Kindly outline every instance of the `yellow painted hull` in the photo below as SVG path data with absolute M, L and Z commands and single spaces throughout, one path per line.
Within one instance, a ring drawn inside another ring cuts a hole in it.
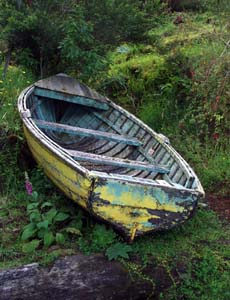
M 188 219 L 196 207 L 196 202 L 194 196 L 189 195 L 189 192 L 177 190 L 171 191 L 167 188 L 166 189 L 161 186 L 154 186 L 150 185 L 144 187 L 140 184 L 112 180 L 104 182 L 100 180 L 95 185 L 92 197 L 92 209 L 96 215 L 108 221 L 112 224 L 116 224 L 116 227 L 125 232 L 125 235 L 131 239 L 135 236 L 141 235 L 150 231 L 155 231 L 161 229 L 168 229 Z
M 91 183 L 90 179 L 76 172 L 76 170 L 70 166 L 69 167 L 63 159 L 56 155 L 45 146 L 40 140 L 36 139 L 32 133 L 24 126 L 24 131 L 27 141 L 29 147 L 34 157 L 37 162 L 44 170 L 47 175 L 54 183 L 54 184 L 66 194 L 66 196 L 70 198 L 76 202 L 84 208 L 86 208 L 89 197 Z
M 60 74 L 38 82 L 22 91 L 18 101 L 18 107 L 24 126 L 25 135 L 30 149 L 35 159 L 55 185 L 71 199 L 96 217 L 109 223 L 118 229 L 130 240 L 137 236 L 148 232 L 170 228 L 183 222 L 191 216 L 197 204 L 199 198 L 203 197 L 204 191 L 194 171 L 171 146 L 167 138 L 158 134 L 128 112 L 74 79 L 64 74 Z
M 176 225 L 188 219 L 195 207 L 194 194 L 191 198 L 185 191 L 171 191 L 171 198 L 167 189 L 165 190 L 157 186 L 144 186 L 139 184 L 124 182 L 117 180 L 108 180 L 89 175 L 87 176 L 77 171 L 74 167 L 70 166 L 60 157 L 46 147 L 41 140 L 37 139 L 30 130 L 24 126 L 24 130 L 28 145 L 35 159 L 44 170 L 47 175 L 59 189 L 63 191 L 66 195 L 92 214 L 101 219 L 108 222 L 113 225 L 122 232 L 129 240 L 133 240 L 135 236 L 143 234 L 147 232 L 162 229 L 167 229 Z

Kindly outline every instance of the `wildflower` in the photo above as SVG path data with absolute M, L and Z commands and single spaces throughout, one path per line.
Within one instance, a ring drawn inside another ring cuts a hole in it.
M 32 195 L 33 190 L 32 187 L 32 183 L 31 185 L 30 181 L 26 181 L 25 185 L 26 189 L 28 195 Z
M 21 72 L 24 74 L 27 72 L 23 71 Z
M 215 132 L 215 134 L 214 132 L 212 136 L 214 140 L 218 140 L 219 138 L 219 133 Z
M 25 180 L 26 178 L 25 187 L 28 195 L 32 195 L 33 190 L 32 185 L 29 179 L 28 174 L 29 173 L 25 172 Z

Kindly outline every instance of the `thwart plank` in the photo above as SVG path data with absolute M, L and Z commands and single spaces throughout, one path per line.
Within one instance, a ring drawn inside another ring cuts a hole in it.
M 94 130 L 78 127 L 67 125 L 52 122 L 48 122 L 43 120 L 33 119 L 33 120 L 38 127 L 41 128 L 54 131 L 70 134 L 82 136 L 87 137 L 91 137 L 99 139 L 103 139 L 107 140 L 126 144 L 134 146 L 139 146 L 143 144 L 136 138 L 127 137 L 123 135 Z
M 169 173 L 169 170 L 164 166 L 160 165 L 156 163 L 154 164 L 150 164 L 143 162 L 136 161 L 125 159 L 111 157 L 84 152 L 66 149 L 63 149 L 66 151 L 75 159 L 79 161 L 83 161 L 90 162 L 97 164 L 109 165 L 132 169 L 143 170 L 149 171 L 157 173 Z
M 52 91 L 44 89 L 36 88 L 35 87 L 34 94 L 35 95 L 41 97 L 54 99 L 72 103 L 79 104 L 85 106 L 92 107 L 103 110 L 107 110 L 109 109 L 109 105 L 105 102 L 102 101 L 80 96 L 71 95 L 59 92 Z

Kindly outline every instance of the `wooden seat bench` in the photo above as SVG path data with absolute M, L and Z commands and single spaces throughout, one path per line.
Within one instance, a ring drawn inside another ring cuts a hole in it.
M 84 161 L 93 163 L 98 164 L 115 166 L 125 168 L 140 170 L 148 171 L 165 174 L 169 173 L 169 169 L 163 165 L 158 164 L 153 162 L 150 163 L 119 158 L 100 155 L 84 152 L 74 150 L 64 149 L 72 157 L 78 161 Z M 134 146 L 141 146 L 142 144 L 138 139 L 134 138 L 127 137 L 123 135 L 99 131 L 78 127 L 51 122 L 48 122 L 43 120 L 33 119 L 33 120 L 38 127 L 43 129 L 81 136 L 85 137 L 89 137 L 108 140 L 126 144 Z
M 141 170 L 150 171 L 157 173 L 167 174 L 170 171 L 165 166 L 155 163 L 156 164 L 151 164 L 144 162 L 130 160 L 100 155 L 84 152 L 66 149 L 63 149 L 68 152 L 69 155 L 78 161 L 82 161 L 91 162 L 96 164 L 109 165 L 125 168 Z
M 81 96 L 72 95 L 64 93 L 48 90 L 36 87 L 34 91 L 34 95 L 45 98 L 49 98 L 51 99 L 63 101 L 77 104 L 85 106 L 92 107 L 102 110 L 107 110 L 109 109 L 109 105 L 104 101 L 99 100 Z
M 134 146 L 141 146 L 142 144 L 138 139 L 117 134 L 100 131 L 78 127 L 51 122 L 48 122 L 43 120 L 33 119 L 33 120 L 38 127 L 43 129 L 60 132 L 70 134 L 77 135 L 85 137 L 90 137 L 98 139 L 103 139 L 111 141 L 117 142 Z

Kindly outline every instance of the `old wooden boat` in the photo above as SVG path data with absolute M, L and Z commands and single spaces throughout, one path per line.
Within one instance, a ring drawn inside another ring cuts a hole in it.
M 18 101 L 18 107 L 24 126 L 25 135 L 30 149 L 35 159 L 43 168 L 48 177 L 69 197 L 93 215 L 110 223 L 131 240 L 144 233 L 161 229 L 168 229 L 187 220 L 195 210 L 198 201 L 204 194 L 201 184 L 195 173 L 185 160 L 177 153 L 164 136 L 155 132 L 134 116 L 111 101 L 74 79 L 64 74 L 58 74 L 47 79 L 41 80 L 25 89 L 21 94 Z

